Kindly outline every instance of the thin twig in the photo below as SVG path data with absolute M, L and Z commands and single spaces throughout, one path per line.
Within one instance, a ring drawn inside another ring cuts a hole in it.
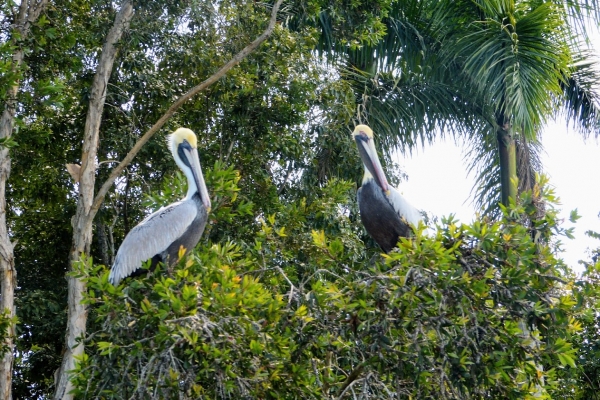
M 281 195 L 293 171 L 293 167 L 294 163 L 290 161 L 289 165 L 285 178 L 283 182 L 277 192 L 278 195 Z
M 295 286 L 287 276 L 281 267 L 277 266 L 274 267 L 280 272 L 280 273 L 288 283 L 290 286 L 290 290 L 288 302 L 288 306 L 290 305 L 293 298 L 293 293 L 295 288 L 297 291 L 297 288 Z

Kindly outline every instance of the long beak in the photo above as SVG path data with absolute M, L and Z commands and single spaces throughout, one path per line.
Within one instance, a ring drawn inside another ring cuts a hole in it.
M 211 209 L 211 203 L 210 199 L 204 179 L 200 163 L 197 149 L 193 148 L 184 149 L 185 154 L 190 164 L 190 168 L 192 172 L 194 178 L 194 182 L 199 193 L 202 201 L 208 213 Z
M 361 133 L 355 136 L 360 156 L 365 166 L 374 178 L 377 184 L 386 192 L 389 190 L 389 185 L 379 160 L 374 144 L 373 140 L 366 135 Z

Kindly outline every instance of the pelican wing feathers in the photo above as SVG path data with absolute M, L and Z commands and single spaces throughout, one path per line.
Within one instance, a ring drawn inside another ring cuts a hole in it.
M 422 218 L 420 211 L 410 204 L 403 195 L 402 195 L 393 187 L 389 186 L 389 194 L 387 194 L 387 198 L 390 203 L 395 211 L 400 217 L 401 219 L 405 219 L 410 224 L 417 226 L 419 222 Z
M 143 262 L 157 255 L 164 259 L 168 258 L 166 252 L 170 245 L 179 241 L 179 240 L 198 216 L 199 211 L 193 199 L 186 199 L 166 206 L 151 214 L 129 232 L 118 250 L 114 263 L 109 276 L 109 281 L 115 285 L 141 267 Z

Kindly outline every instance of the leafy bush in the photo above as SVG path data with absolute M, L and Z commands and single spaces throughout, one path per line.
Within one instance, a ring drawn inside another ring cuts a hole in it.
M 86 354 L 72 377 L 81 398 L 327 398 L 543 398 L 563 387 L 577 357 L 572 343 L 581 326 L 577 319 L 573 284 L 560 274 L 565 265 L 552 254 L 554 234 L 563 232 L 557 225 L 556 212 L 550 205 L 542 216 L 531 203 L 541 198 L 552 199 L 552 193 L 540 186 L 517 206 L 503 211 L 505 217 L 499 222 L 479 220 L 470 225 L 460 225 L 452 217 L 442 220 L 430 234 L 420 225 L 412 239 L 401 239 L 397 250 L 383 257 L 361 245 L 360 231 L 351 221 L 351 184 L 336 180 L 318 190 L 314 199 L 281 204 L 278 214 L 256 218 L 252 240 L 235 243 L 225 240 L 218 244 L 204 243 L 174 268 L 156 270 L 143 279 L 129 279 L 116 288 L 108 283 L 105 267 L 82 267 L 79 272 L 88 278 L 88 299 L 99 327 L 87 337 Z M 231 198 L 235 186 L 221 184 L 223 198 Z M 522 223 L 523 217 L 532 221 L 526 228 Z

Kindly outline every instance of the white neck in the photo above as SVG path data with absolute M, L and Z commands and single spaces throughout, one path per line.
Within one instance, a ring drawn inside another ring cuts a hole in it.
M 374 179 L 372 175 L 367 168 L 366 165 L 363 164 L 364 168 L 364 171 L 362 183 L 364 184 L 366 181 Z
M 173 151 L 173 155 L 176 163 L 185 175 L 187 179 L 188 186 L 188 190 L 185 199 L 187 200 L 192 198 L 192 197 L 199 189 L 196 184 L 191 169 L 182 162 L 175 151 Z
M 186 166 L 185 165 L 182 169 L 185 175 L 186 175 L 188 186 L 187 194 L 185 198 L 187 200 L 191 199 L 195 193 L 199 191 L 195 182 L 194 177 L 190 169 Z

